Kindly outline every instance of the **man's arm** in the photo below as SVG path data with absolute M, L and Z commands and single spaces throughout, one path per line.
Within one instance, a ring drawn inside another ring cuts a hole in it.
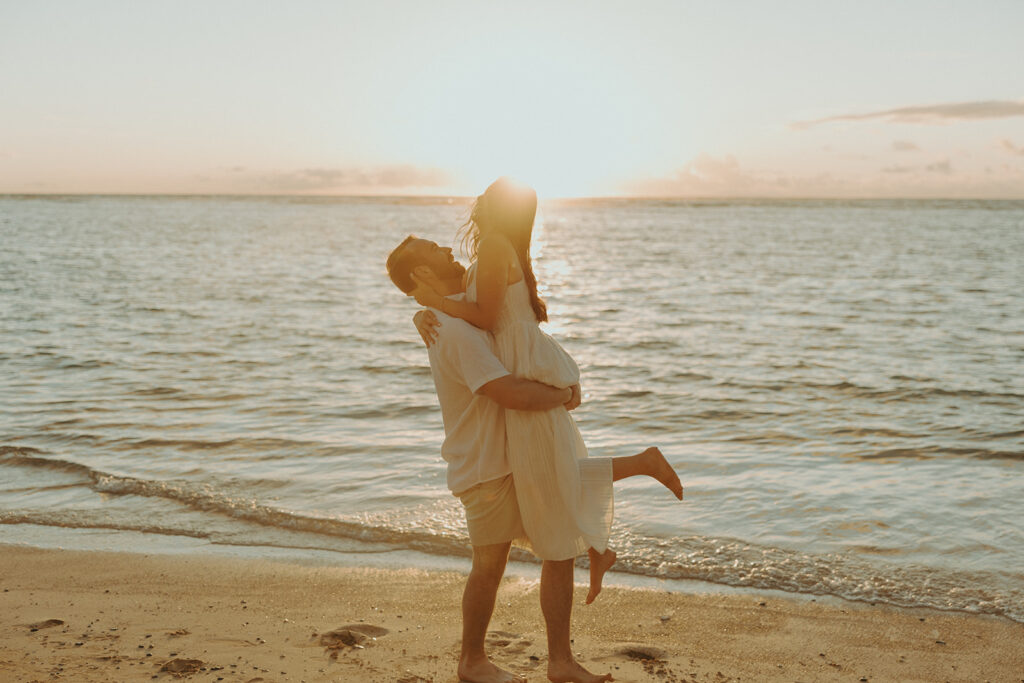
M 506 375 L 481 386 L 476 392 L 494 401 L 505 408 L 519 410 L 542 411 L 550 410 L 569 403 L 574 397 L 572 388 L 557 388 L 539 382 Z

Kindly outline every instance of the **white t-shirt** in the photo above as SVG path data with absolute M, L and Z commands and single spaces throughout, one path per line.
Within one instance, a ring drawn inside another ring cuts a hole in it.
M 436 341 L 427 349 L 446 435 L 440 452 L 448 464 L 447 485 L 456 496 L 477 484 L 505 476 L 511 472 L 506 455 L 505 424 L 502 408 L 495 402 L 475 393 L 481 386 L 493 380 L 510 374 L 495 355 L 493 340 L 489 334 L 458 318 L 454 318 L 433 309 L 440 323 Z

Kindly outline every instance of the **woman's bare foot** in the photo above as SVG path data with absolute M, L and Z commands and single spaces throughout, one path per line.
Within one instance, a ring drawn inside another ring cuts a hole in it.
M 683 487 L 678 476 L 668 461 L 657 447 L 652 447 L 645 450 L 642 454 L 645 461 L 645 472 L 657 480 L 670 490 L 678 500 L 683 500 Z
M 591 604 L 596 598 L 601 591 L 602 587 L 603 576 L 615 562 L 617 557 L 616 553 L 610 549 L 606 549 L 604 553 L 599 553 L 593 548 L 589 548 L 588 552 L 590 568 L 590 588 L 586 600 L 586 604 Z
M 468 683 L 525 683 L 525 678 L 511 673 L 498 667 L 488 660 L 484 658 L 482 661 L 470 663 L 460 661 L 457 672 L 460 681 Z
M 570 660 L 565 662 L 549 662 L 548 669 L 548 679 L 554 683 L 602 683 L 608 681 L 613 681 L 611 674 L 597 675 L 591 673 L 582 667 L 579 663 L 574 660 Z

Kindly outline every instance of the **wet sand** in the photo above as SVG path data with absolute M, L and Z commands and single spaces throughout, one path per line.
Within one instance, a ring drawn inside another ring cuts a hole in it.
M 345 681 L 404 683 L 455 681 L 460 632 L 459 602 L 465 577 L 457 573 L 314 566 L 233 558 L 86 552 L 0 546 L 0 681 L 238 681 L 242 682 Z M 924 610 L 906 610 L 850 603 L 831 604 L 748 595 L 692 595 L 652 590 L 607 587 L 594 605 L 584 606 L 585 587 L 578 583 L 574 611 L 574 645 L 586 666 L 624 681 L 1024 681 L 1024 625 L 1000 619 Z M 502 585 L 489 639 L 493 659 L 501 666 L 543 682 L 546 660 L 537 581 L 512 577 Z

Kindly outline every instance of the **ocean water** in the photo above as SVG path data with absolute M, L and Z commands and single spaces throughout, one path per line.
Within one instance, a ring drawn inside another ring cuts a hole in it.
M 536 228 L 536 270 L 553 319 L 547 327 L 581 364 L 585 401 L 575 416 L 594 456 L 627 455 L 658 444 L 677 468 L 687 488 L 681 504 L 656 484 L 632 479 L 617 486 L 614 537 L 619 572 L 999 615 L 1024 620 L 1024 201 L 589 201 L 545 202 Z M 6 530 L 118 529 L 207 540 L 214 544 L 373 553 L 412 550 L 450 557 L 468 553 L 460 505 L 445 489 L 441 422 L 424 349 L 410 321 L 416 306 L 389 283 L 382 267 L 388 251 L 409 232 L 450 245 L 467 209 L 464 200 L 360 198 L 1 197 L 0 213 L 0 543 Z

